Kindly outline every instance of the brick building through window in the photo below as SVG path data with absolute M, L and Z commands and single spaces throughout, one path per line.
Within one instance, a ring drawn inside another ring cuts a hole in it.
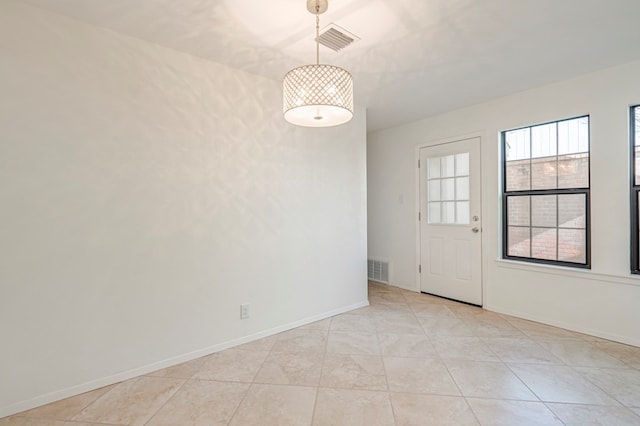
M 631 196 L 630 200 L 631 212 L 631 273 L 636 274 L 640 274 L 640 183 L 640 106 L 635 106 L 630 109 L 630 119 L 631 127 L 630 131 L 631 147 Z
M 577 118 L 502 132 L 504 161 L 503 176 L 503 257 L 528 261 L 565 264 L 570 266 L 589 267 L 588 207 L 589 203 L 589 117 Z

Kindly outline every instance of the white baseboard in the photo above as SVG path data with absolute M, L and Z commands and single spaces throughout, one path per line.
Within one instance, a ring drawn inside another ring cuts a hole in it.
M 96 379 L 88 382 L 45 394 L 34 398 L 16 403 L 0 408 L 0 419 L 14 414 L 80 394 L 143 375 L 165 368 L 196 359 L 217 352 L 289 330 L 359 308 L 369 306 L 369 302 L 366 300 L 361 302 L 309 317 L 280 326 L 204 348 L 178 356 L 116 374 Z
M 519 318 L 557 327 L 572 331 L 589 335 L 629 345 L 640 347 L 640 340 L 635 339 L 628 336 L 620 335 L 593 329 L 574 324 L 571 324 L 560 321 L 555 321 L 520 312 L 491 305 L 485 305 L 484 308 L 490 311 Z

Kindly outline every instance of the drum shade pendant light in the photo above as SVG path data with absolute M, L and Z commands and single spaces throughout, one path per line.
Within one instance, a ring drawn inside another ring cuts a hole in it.
M 291 70 L 285 75 L 283 85 L 283 106 L 284 118 L 289 122 L 295 125 L 310 127 L 326 127 L 339 125 L 348 122 L 353 116 L 353 81 L 349 72 L 337 66 L 320 64 L 319 59 L 319 15 L 325 12 L 328 8 L 328 0 L 307 0 L 307 9 L 316 16 L 316 64 L 300 66 Z

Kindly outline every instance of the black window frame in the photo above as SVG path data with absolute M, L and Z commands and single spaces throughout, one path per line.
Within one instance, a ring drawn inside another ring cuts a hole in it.
M 591 175 L 590 171 L 591 161 L 591 119 L 589 113 L 569 118 L 545 122 L 501 131 L 501 152 L 502 174 L 501 178 L 502 222 L 502 259 L 513 260 L 537 264 L 543 264 L 582 269 L 591 269 L 591 237 L 590 200 Z M 580 188 L 568 188 L 515 190 L 507 191 L 507 169 L 506 136 L 508 132 L 524 129 L 529 129 L 540 126 L 574 120 L 581 118 L 588 118 L 588 131 L 587 148 L 588 158 L 587 162 L 588 172 L 587 180 L 589 186 Z M 563 195 L 565 194 L 584 194 L 585 198 L 585 263 L 581 263 L 521 256 L 508 255 L 508 201 L 510 197 L 544 195 Z
M 630 242 L 631 246 L 630 251 L 630 270 L 631 274 L 640 274 L 640 263 L 638 258 L 640 254 L 640 239 L 639 235 L 640 229 L 639 221 L 640 219 L 638 211 L 639 206 L 638 197 L 640 194 L 640 184 L 636 184 L 635 180 L 636 172 L 636 141 L 635 137 L 636 133 L 636 110 L 640 115 L 640 104 L 629 107 L 630 154 L 630 221 L 630 229 L 631 235 Z

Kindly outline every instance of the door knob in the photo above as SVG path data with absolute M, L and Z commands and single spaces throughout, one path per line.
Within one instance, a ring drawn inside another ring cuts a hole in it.
M 478 233 L 479 232 L 479 228 L 478 227 L 474 227 L 470 230 L 474 233 Z
M 479 221 L 479 217 L 476 215 L 475 214 L 472 218 L 474 222 L 475 222 Z

